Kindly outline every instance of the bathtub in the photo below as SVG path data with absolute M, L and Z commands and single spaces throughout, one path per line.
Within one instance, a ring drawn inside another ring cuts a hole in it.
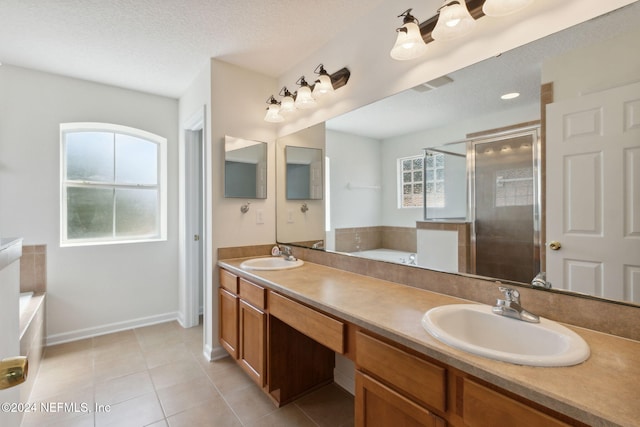
M 20 310 L 19 314 L 20 336 L 20 354 L 28 357 L 29 367 L 27 380 L 20 390 L 20 401 L 24 403 L 28 401 L 40 364 L 43 352 L 44 344 L 45 293 L 41 292 L 25 292 L 20 294 Z
M 375 260 L 407 264 L 417 264 L 417 254 L 409 252 L 382 248 L 353 252 L 350 253 L 351 255 Z M 413 254 L 414 259 L 412 262 L 410 258 Z
M 22 314 L 26 310 L 30 303 L 30 301 L 33 295 L 33 292 L 23 292 L 25 293 L 20 293 L 19 304 L 19 313 Z

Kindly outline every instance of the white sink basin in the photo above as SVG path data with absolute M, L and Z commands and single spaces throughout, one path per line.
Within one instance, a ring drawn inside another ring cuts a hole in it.
M 290 261 L 286 260 L 282 257 L 263 257 L 261 258 L 255 258 L 245 261 L 241 263 L 240 267 L 247 270 L 279 270 L 290 269 L 302 266 L 305 262 L 299 259 L 295 261 Z
M 530 323 L 494 314 L 489 305 L 467 304 L 455 304 L 436 307 L 426 312 L 422 319 L 422 326 L 437 339 L 456 348 L 478 355 L 515 364 L 535 366 L 571 366 L 585 361 L 590 355 L 589 346 L 578 334 L 551 320 L 540 318 L 540 323 Z

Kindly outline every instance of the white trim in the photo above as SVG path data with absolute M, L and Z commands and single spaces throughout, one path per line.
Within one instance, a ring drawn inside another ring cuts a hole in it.
M 182 327 L 190 327 L 198 324 L 203 302 L 199 299 L 200 289 L 192 284 L 198 281 L 193 278 L 196 274 L 195 269 L 202 268 L 202 280 L 205 281 L 205 256 L 208 237 L 206 229 L 205 200 L 206 196 L 205 169 L 206 135 L 205 120 L 206 106 L 203 106 L 188 118 L 182 125 L 179 152 L 179 162 L 180 166 L 179 181 L 180 192 L 179 207 L 179 215 L 181 219 L 179 226 L 179 284 L 179 308 Z M 199 152 L 195 151 L 186 133 L 200 131 L 201 135 L 198 146 Z M 199 229 L 201 252 L 195 251 L 192 244 L 192 237 L 199 221 L 200 231 Z M 201 175 L 199 183 L 194 181 L 194 163 L 197 159 L 200 163 Z M 196 200 L 201 200 L 201 213 L 197 213 L 187 204 Z M 199 194 L 193 194 L 194 185 L 200 184 Z M 205 293 L 202 289 L 203 299 Z
M 206 359 L 210 362 L 215 360 L 219 360 L 229 356 L 229 354 L 224 348 L 220 346 L 212 347 L 208 345 L 205 345 L 203 353 Z
M 59 146 L 60 180 L 60 236 L 59 241 L 60 247 L 84 246 L 114 244 L 167 241 L 168 194 L 168 157 L 167 150 L 168 142 L 166 138 L 140 129 L 115 124 L 91 122 L 60 123 L 60 142 Z M 142 236 L 138 238 L 122 239 L 101 238 L 95 239 L 67 239 L 67 233 L 66 184 L 74 181 L 67 181 L 65 174 L 66 170 L 65 156 L 66 152 L 65 145 L 65 133 L 77 131 L 106 131 L 118 134 L 125 134 L 157 144 L 158 148 L 158 184 L 152 187 L 158 187 L 159 207 L 158 215 L 160 222 L 157 236 Z
M 50 335 L 46 337 L 46 346 L 55 345 L 99 336 L 132 329 L 163 323 L 174 321 L 178 320 L 178 312 L 170 312 L 168 313 L 145 317 L 88 328 L 57 334 Z

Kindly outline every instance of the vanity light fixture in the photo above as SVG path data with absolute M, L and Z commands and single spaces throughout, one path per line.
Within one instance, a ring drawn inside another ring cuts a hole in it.
M 317 99 L 318 99 L 326 95 L 332 94 L 334 91 L 333 85 L 331 81 L 331 77 L 324 68 L 323 64 L 319 64 L 314 71 L 314 73 L 319 74 L 318 78 L 315 82 L 312 93 L 312 96 Z
M 495 17 L 499 17 L 508 15 L 519 11 L 530 5 L 535 0 L 486 0 L 482 7 L 483 13 L 488 16 Z
M 293 95 L 285 86 L 280 91 L 279 95 L 282 96 L 280 108 L 280 113 L 283 117 L 296 111 L 295 103 Z
M 308 109 L 312 108 L 316 106 L 316 100 L 313 98 L 310 86 L 307 83 L 304 76 L 301 76 L 296 83 L 300 86 L 297 92 L 295 100 L 295 106 L 299 109 Z
M 476 23 L 474 19 L 469 12 L 465 0 L 455 0 L 451 1 L 445 0 L 444 4 L 438 9 L 439 15 L 437 23 L 431 34 L 433 40 L 452 40 L 463 36 L 469 33 L 475 27 Z
M 390 55 L 393 59 L 400 60 L 409 60 L 417 58 L 423 55 L 426 50 L 426 43 L 425 43 L 419 28 L 419 21 L 410 13 L 412 9 L 408 9 L 397 17 L 403 17 L 403 25 L 396 29 L 397 35 L 396 43 L 391 50 Z
M 292 94 L 286 86 L 281 89 L 278 95 L 283 98 L 279 102 L 273 95 L 267 100 L 268 108 L 264 120 L 268 122 L 279 123 L 283 121 L 298 109 L 310 109 L 317 105 L 316 99 L 322 98 L 322 96 L 333 93 L 336 90 L 346 85 L 350 77 L 350 71 L 345 67 L 331 74 L 326 71 L 323 64 L 319 64 L 314 71 L 318 76 L 313 85 L 309 85 L 304 76 L 300 77 L 296 83 L 300 86 L 296 92 Z
M 284 119 L 280 113 L 280 104 L 272 95 L 267 101 L 268 106 L 266 116 L 265 114 L 264 120 L 271 123 L 278 123 L 284 121 Z

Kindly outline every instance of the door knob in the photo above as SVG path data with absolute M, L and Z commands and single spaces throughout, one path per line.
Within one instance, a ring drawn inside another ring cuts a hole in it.
M 12 357 L 0 360 L 0 390 L 12 387 L 20 384 L 26 381 L 28 370 L 28 361 L 26 357 L 22 356 Z
M 559 250 L 562 246 L 560 242 L 556 241 L 553 241 L 549 243 L 549 247 L 550 249 L 555 251 Z

